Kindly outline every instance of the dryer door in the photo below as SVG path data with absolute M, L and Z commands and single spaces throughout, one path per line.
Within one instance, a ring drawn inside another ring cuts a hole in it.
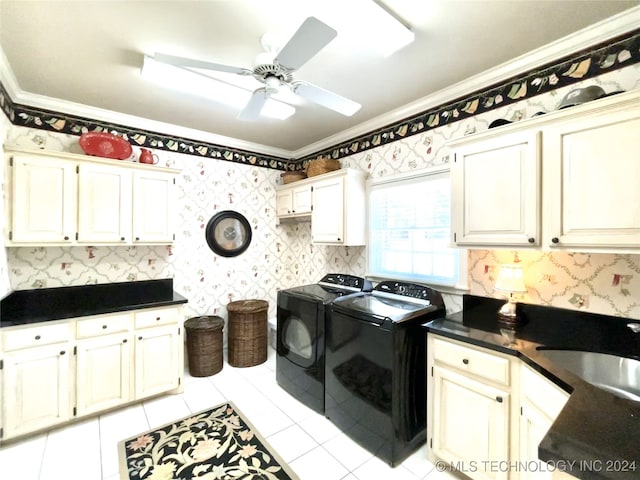
M 323 341 L 324 331 L 323 305 L 313 301 L 309 301 L 299 297 L 288 296 L 282 293 L 279 297 L 277 313 L 277 352 L 279 356 L 283 356 L 300 367 L 307 368 L 314 366 L 317 362 L 318 356 L 318 346 Z

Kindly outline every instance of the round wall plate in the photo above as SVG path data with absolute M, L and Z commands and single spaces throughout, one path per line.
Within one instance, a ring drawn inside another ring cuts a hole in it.
M 205 235 L 207 243 L 213 252 L 226 257 L 231 257 L 239 255 L 245 251 L 249 246 L 252 236 L 250 224 L 244 216 L 238 212 L 227 210 L 215 214 L 209 221 L 205 230 Z

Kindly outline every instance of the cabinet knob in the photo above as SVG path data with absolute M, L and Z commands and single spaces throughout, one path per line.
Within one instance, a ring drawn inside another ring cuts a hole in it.
M 503 401 L 503 397 L 499 396 L 498 397 L 497 395 L 496 400 L 498 403 L 502 403 Z
M 121 237 L 121 241 L 124 241 L 125 239 L 125 237 Z
M 528 240 L 529 243 L 531 244 L 535 243 L 535 238 L 533 237 L 529 237 Z
M 466 359 L 461 360 L 463 361 L 463 364 L 467 365 L 469 364 L 469 360 L 465 358 Z
M 340 239 L 338 236 L 337 241 L 341 241 L 341 237 Z
M 156 316 L 156 321 L 160 321 L 161 319 L 161 318 L 159 315 L 157 318 Z
M 559 243 L 559 238 L 557 237 L 553 237 L 551 240 L 551 242 L 555 244 Z
M 61 352 L 60 350 L 60 355 L 63 355 L 67 352 L 63 350 Z
M 143 338 L 144 337 L 140 336 L 139 335 L 138 340 L 142 340 Z
M 126 339 L 124 339 L 122 343 L 127 343 L 128 340 Z
M 36 339 L 34 340 L 40 340 L 41 338 L 41 336 L 40 335 L 36 335 L 34 338 Z
M 138 237 L 136 237 L 135 240 L 138 241 L 141 239 Z
M 107 325 L 103 325 L 102 328 L 103 329 L 107 329 Z
M 65 242 L 67 240 L 69 240 L 69 236 L 64 236 L 64 238 Z

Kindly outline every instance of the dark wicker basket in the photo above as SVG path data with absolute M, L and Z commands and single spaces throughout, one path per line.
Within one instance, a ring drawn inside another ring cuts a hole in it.
M 190 375 L 197 377 L 211 376 L 219 372 L 223 367 L 223 333 L 224 321 L 221 317 L 215 316 L 202 316 L 188 319 L 184 324 L 187 341 L 188 362 Z
M 243 300 L 231 302 L 227 305 L 228 315 L 228 363 L 235 367 L 245 367 L 254 366 L 265 362 L 267 358 L 268 336 L 268 302 L 263 300 Z

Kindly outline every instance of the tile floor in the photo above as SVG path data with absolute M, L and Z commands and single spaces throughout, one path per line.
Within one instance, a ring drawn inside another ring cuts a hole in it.
M 116 443 L 126 438 L 184 417 L 228 400 L 233 401 L 302 480 L 451 480 L 457 477 L 445 472 L 439 472 L 426 460 L 424 446 L 394 469 L 353 442 L 327 419 L 308 408 L 279 387 L 275 380 L 275 353 L 270 347 L 268 361 L 258 366 L 246 368 L 234 368 L 225 363 L 222 371 L 212 377 L 194 378 L 185 373 L 185 392 L 178 395 L 167 395 L 54 430 L 0 448 L 0 479 L 41 480 L 119 480 Z

